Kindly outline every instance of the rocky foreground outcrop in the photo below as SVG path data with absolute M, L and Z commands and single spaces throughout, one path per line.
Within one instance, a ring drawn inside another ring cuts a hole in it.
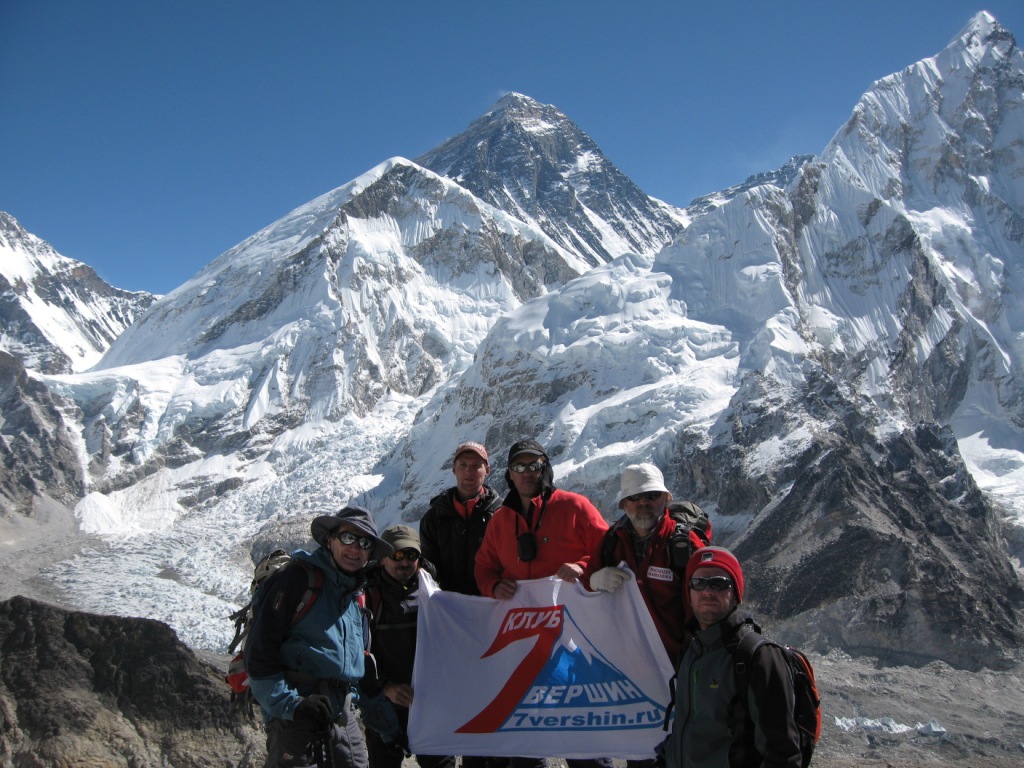
M 68 611 L 18 595 L 0 603 L 0 767 L 67 768 L 233 766 L 252 768 L 263 764 L 263 735 L 259 725 L 232 710 L 220 670 L 197 658 L 164 623 L 146 619 L 121 618 Z M 834 651 L 825 656 L 812 654 L 822 695 L 823 733 L 813 764 L 818 768 L 911 768 L 948 765 L 967 768 L 1017 768 L 1024 753 L 1024 699 L 1020 696 L 1024 666 L 996 673 L 960 671 L 938 661 L 925 667 L 889 667 Z M 566 768 L 563 760 L 551 760 L 551 768 Z M 415 768 L 415 761 L 407 760 L 404 768 Z
M 221 672 L 197 658 L 165 623 L 146 619 L 130 619 L 67 611 L 20 596 L 0 603 L 0 767 L 13 766 L 176 766 L 251 766 L 263 764 L 263 737 L 258 724 L 233 712 Z

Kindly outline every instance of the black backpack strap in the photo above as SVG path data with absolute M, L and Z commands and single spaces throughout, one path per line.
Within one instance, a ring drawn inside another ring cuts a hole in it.
M 369 627 L 371 631 L 375 631 L 379 622 L 383 598 L 379 585 L 370 583 L 364 588 L 365 602 L 365 608 L 368 614 Z
M 676 699 L 677 678 L 678 670 L 672 674 L 668 681 L 669 693 L 669 700 L 665 712 L 663 723 L 663 731 L 667 732 L 670 726 L 672 714 Z
M 736 691 L 727 708 L 727 719 L 731 742 L 729 757 L 729 765 L 745 765 L 747 756 L 754 750 L 754 730 L 751 726 L 749 709 L 747 702 L 749 679 L 755 656 L 759 649 L 769 642 L 761 633 L 760 627 L 748 617 L 726 644 L 726 648 L 732 655 Z

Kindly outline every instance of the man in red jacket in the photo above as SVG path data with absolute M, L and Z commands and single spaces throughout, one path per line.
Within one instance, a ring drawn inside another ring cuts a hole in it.
M 475 576 L 481 595 L 507 600 L 515 594 L 517 582 L 554 576 L 565 581 L 577 581 L 584 575 L 592 553 L 596 551 L 608 526 L 602 515 L 584 495 L 555 489 L 548 455 L 536 441 L 527 439 L 514 443 L 508 453 L 508 468 L 505 475 L 510 491 L 488 525 L 476 557 Z M 567 759 L 568 768 L 612 768 L 612 759 Z M 543 768 L 545 759 L 512 757 L 510 761 L 511 768 Z
M 607 532 L 606 539 L 595 553 L 590 565 L 589 584 L 596 591 L 613 591 L 632 575 L 658 630 L 660 637 L 674 667 L 678 665 L 686 637 L 685 625 L 691 614 L 686 609 L 687 597 L 684 579 L 685 567 L 693 550 L 703 546 L 704 542 L 688 531 L 677 532 L 677 523 L 668 512 L 672 496 L 665 485 L 663 474 L 653 463 L 643 463 L 626 466 L 621 476 L 617 504 L 625 513 Z M 624 562 L 630 571 L 616 567 Z
M 592 555 L 598 548 L 608 526 L 602 515 L 585 496 L 554 488 L 553 471 L 545 450 L 535 440 L 521 440 L 512 445 L 508 455 L 508 467 L 505 478 L 511 489 L 489 523 L 475 562 L 475 577 L 482 595 L 508 600 L 515 593 L 517 581 L 554 576 L 566 581 L 575 582 L 583 576 Z

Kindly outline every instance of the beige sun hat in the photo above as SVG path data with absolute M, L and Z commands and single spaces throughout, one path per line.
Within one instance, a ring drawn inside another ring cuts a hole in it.
M 624 469 L 620 481 L 620 491 L 616 500 L 617 504 L 621 506 L 621 502 L 627 497 L 644 492 L 655 491 L 670 493 L 665 485 L 663 473 L 653 464 L 649 463 L 643 463 L 628 466 Z

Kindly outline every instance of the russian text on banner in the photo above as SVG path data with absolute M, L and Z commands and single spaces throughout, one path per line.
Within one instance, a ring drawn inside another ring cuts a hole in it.
M 634 580 L 612 593 L 590 593 L 580 585 L 551 578 L 520 582 L 513 599 L 501 600 L 444 592 L 421 570 L 417 649 L 413 677 L 414 699 L 409 722 L 410 747 L 414 753 L 579 758 L 612 757 L 639 759 L 653 757 L 655 747 L 664 737 L 662 726 L 673 669 Z

